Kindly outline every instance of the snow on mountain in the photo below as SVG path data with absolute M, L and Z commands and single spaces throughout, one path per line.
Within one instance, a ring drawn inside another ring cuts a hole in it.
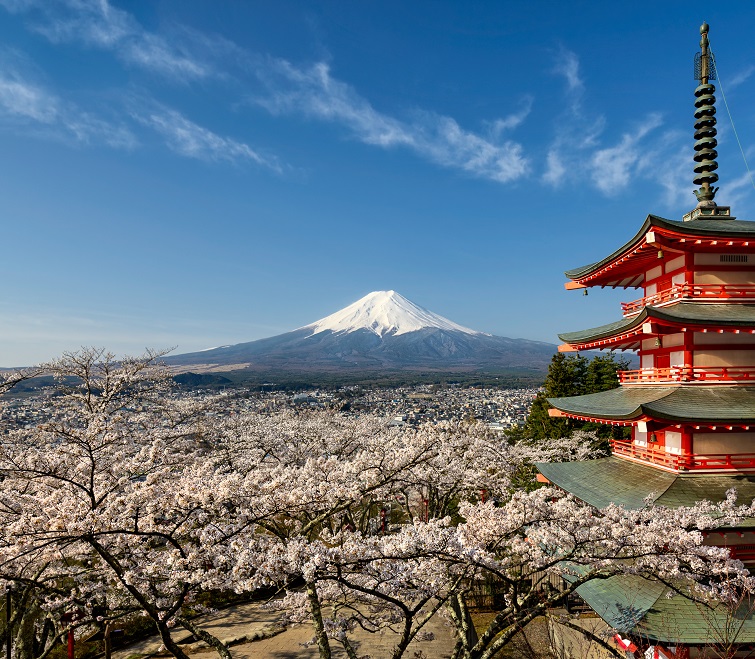
M 370 331 L 382 338 L 387 335 L 396 336 L 427 328 L 432 328 L 456 331 L 472 335 L 482 335 L 483 333 L 464 327 L 415 304 L 393 290 L 372 292 L 352 304 L 337 312 L 299 329 L 304 330 L 311 329 L 313 335 L 329 330 L 336 334 L 346 334 L 365 329 Z
M 350 377 L 355 375 L 417 372 L 452 373 L 492 372 L 519 369 L 544 373 L 557 346 L 541 342 L 495 336 L 464 327 L 415 304 L 394 291 L 376 291 L 345 308 L 306 326 L 275 336 L 208 350 L 169 357 L 164 361 L 175 366 L 211 367 L 214 374 L 224 365 L 229 370 L 241 369 L 268 379 L 284 374 L 311 377 L 315 374 Z

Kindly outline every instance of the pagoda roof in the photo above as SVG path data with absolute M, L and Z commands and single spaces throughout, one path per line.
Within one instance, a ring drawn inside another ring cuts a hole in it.
M 704 499 L 716 503 L 724 500 L 727 490 L 736 488 L 740 502 L 755 499 L 755 475 L 731 474 L 682 475 L 665 471 L 649 466 L 611 456 L 594 460 L 556 463 L 537 463 L 536 467 L 550 482 L 595 508 L 602 508 L 612 503 L 631 509 L 643 508 L 649 502 L 671 508 L 691 506 Z M 755 527 L 755 520 L 745 520 L 741 527 Z
M 697 239 L 704 241 L 709 247 L 722 240 L 728 245 L 755 251 L 755 222 L 732 219 L 697 219 L 685 222 L 665 219 L 654 215 L 649 215 L 635 236 L 608 256 L 600 260 L 565 272 L 568 278 L 578 282 L 588 282 L 592 285 L 629 286 L 638 286 L 641 282 L 633 276 L 640 266 L 644 267 L 657 260 L 656 249 L 667 246 L 679 250 L 684 248 L 684 244 Z M 613 272 L 601 272 L 607 268 L 613 268 Z M 623 267 L 614 267 L 627 261 Z M 648 240 L 648 232 L 653 232 L 650 236 L 652 240 Z
M 663 324 L 683 328 L 700 326 L 707 328 L 729 327 L 734 328 L 755 328 L 755 305 L 741 304 L 725 304 L 702 302 L 691 302 L 681 301 L 674 305 L 662 307 L 646 306 L 636 315 L 601 326 L 584 330 L 559 334 L 559 338 L 571 346 L 577 346 L 581 349 L 588 349 L 611 343 L 627 342 L 633 346 L 639 339 L 639 335 L 643 333 L 643 325 L 649 320 L 656 320 Z
M 692 386 L 622 386 L 603 392 L 572 397 L 548 398 L 548 402 L 554 407 L 567 415 L 582 418 L 613 420 L 655 419 L 686 423 L 713 424 L 755 425 L 755 387 L 696 384 Z
M 679 475 L 611 456 L 594 460 L 557 463 L 537 463 L 536 467 L 549 481 L 590 505 L 601 508 L 613 503 L 629 509 L 638 509 L 651 504 L 674 508 L 693 505 L 702 500 L 717 502 L 723 501 L 729 489 L 736 488 L 740 503 L 755 499 L 755 476 L 733 474 Z M 721 629 L 728 613 L 723 609 L 704 609 L 682 595 L 667 596 L 669 589 L 660 582 L 635 575 L 619 575 L 606 579 L 594 579 L 580 586 L 576 591 L 609 626 L 624 634 L 640 635 L 644 638 L 670 643 L 703 644 L 710 642 L 711 629 Z M 755 619 L 748 610 L 736 642 L 755 643 Z M 755 529 L 755 519 L 744 519 L 737 529 Z M 571 568 L 578 574 L 583 568 L 574 564 Z
M 605 579 L 594 579 L 578 587 L 576 591 L 599 616 L 612 628 L 625 635 L 639 636 L 645 639 L 671 645 L 682 643 L 686 645 L 710 645 L 732 640 L 737 644 L 749 644 L 755 642 L 755 617 L 747 604 L 743 604 L 740 611 L 731 612 L 722 605 L 715 608 L 708 607 L 678 593 L 668 596 L 671 590 L 661 582 L 636 575 L 619 575 Z

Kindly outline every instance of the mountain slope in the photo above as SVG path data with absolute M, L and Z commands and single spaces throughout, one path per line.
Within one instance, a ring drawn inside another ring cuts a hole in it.
M 265 339 L 171 357 L 166 360 L 171 365 L 188 367 L 193 366 L 225 365 L 265 372 L 287 371 L 316 372 L 402 370 L 444 372 L 489 372 L 508 369 L 531 369 L 544 372 L 556 348 L 554 344 L 494 336 L 464 327 L 418 306 L 394 291 L 378 291 L 370 294 L 336 313 L 293 331 Z

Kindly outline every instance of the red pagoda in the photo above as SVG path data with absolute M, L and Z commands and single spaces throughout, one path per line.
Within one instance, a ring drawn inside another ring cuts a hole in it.
M 638 350 L 640 368 L 619 373 L 620 387 L 592 395 L 550 399 L 550 415 L 630 427 L 631 438 L 613 441 L 611 457 L 585 462 L 537 465 L 548 480 L 598 508 L 611 502 L 637 509 L 649 500 L 668 507 L 691 505 L 700 500 L 721 500 L 729 488 L 736 487 L 741 502 L 755 497 L 755 222 L 736 220 L 728 207 L 717 205 L 715 90 L 715 64 L 708 42 L 708 24 L 701 25 L 701 50 L 695 57 L 695 165 L 697 207 L 678 221 L 649 215 L 634 237 L 602 260 L 567 272 L 567 289 L 584 289 L 594 286 L 642 290 L 640 299 L 622 304 L 622 319 L 599 327 L 562 334 L 561 352 L 599 349 Z M 695 657 L 711 644 L 711 624 L 694 605 L 680 597 L 668 597 L 664 585 L 633 577 L 617 577 L 600 583 L 589 582 L 577 590 L 584 600 L 633 647 L 665 648 L 666 656 Z M 732 529 L 723 528 L 707 536 L 707 543 L 729 547 L 734 557 L 755 565 L 755 522 Z M 735 643 L 740 649 L 735 656 L 755 656 L 749 648 L 755 647 L 755 621 L 751 611 L 739 621 Z

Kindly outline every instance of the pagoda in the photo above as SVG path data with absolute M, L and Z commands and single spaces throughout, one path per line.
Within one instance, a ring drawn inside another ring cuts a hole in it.
M 545 479 L 597 508 L 616 502 L 634 510 L 650 502 L 669 507 L 691 505 L 700 500 L 722 501 L 728 488 L 736 488 L 741 502 L 755 498 L 755 222 L 733 218 L 729 207 L 716 204 L 717 154 L 714 84 L 717 69 L 708 42 L 708 24 L 701 25 L 701 50 L 695 55 L 695 107 L 694 180 L 698 205 L 678 221 L 649 215 L 633 238 L 601 260 L 566 272 L 566 289 L 585 289 L 595 286 L 642 290 L 640 298 L 621 305 L 621 319 L 602 326 L 561 334 L 563 352 L 599 349 L 638 351 L 639 369 L 620 372 L 618 388 L 590 395 L 549 399 L 551 415 L 631 428 L 631 437 L 612 441 L 612 456 L 584 462 L 537 465 Z M 696 657 L 711 640 L 711 622 L 686 598 L 666 596 L 668 589 L 659 583 L 628 575 L 581 586 L 577 592 L 623 638 L 628 657 L 645 655 L 630 648 L 665 648 L 666 656 Z M 755 522 L 748 522 L 736 528 L 721 528 L 705 537 L 708 544 L 728 547 L 734 557 L 755 565 Z M 738 622 L 736 644 L 745 652 L 755 645 L 755 621 L 751 611 Z

